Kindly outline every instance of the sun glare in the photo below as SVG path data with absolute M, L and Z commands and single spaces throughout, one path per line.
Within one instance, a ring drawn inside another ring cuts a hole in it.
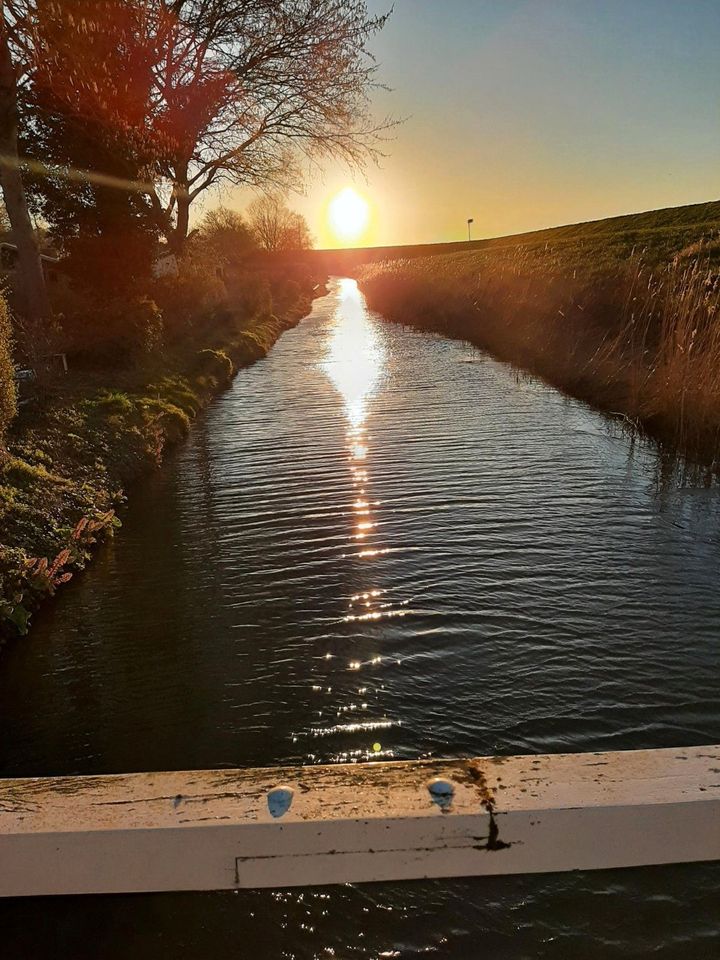
M 360 237 L 368 224 L 369 216 L 369 204 L 357 191 L 350 187 L 346 187 L 333 198 L 329 206 L 329 218 L 332 229 L 338 240 L 345 242 L 356 240 Z

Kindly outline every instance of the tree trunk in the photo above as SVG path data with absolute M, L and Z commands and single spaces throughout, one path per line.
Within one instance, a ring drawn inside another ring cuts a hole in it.
M 34 343 L 30 347 L 38 348 L 37 338 L 52 313 L 36 237 L 28 210 L 26 196 L 21 174 L 18 150 L 18 112 L 16 75 L 9 48 L 6 24 L 3 20 L 0 30 L 0 179 L 14 242 L 18 250 L 16 281 L 17 293 L 21 312 L 28 325 Z
M 182 171 L 183 175 L 178 177 L 175 184 L 176 216 L 176 220 L 170 244 L 171 248 L 176 255 L 181 254 L 188 235 L 189 226 L 190 200 L 189 188 L 187 182 L 187 171 Z

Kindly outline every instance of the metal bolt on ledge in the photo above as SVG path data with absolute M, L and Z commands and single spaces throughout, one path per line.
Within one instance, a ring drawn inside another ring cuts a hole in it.
M 432 801 L 437 804 L 443 809 L 447 808 L 451 805 L 455 790 L 454 786 L 449 780 L 439 777 L 437 777 L 428 782 L 428 790 L 431 796 Z
M 294 791 L 292 787 L 282 785 L 275 788 L 268 793 L 267 800 L 269 812 L 273 818 L 279 818 L 289 811 L 294 795 Z

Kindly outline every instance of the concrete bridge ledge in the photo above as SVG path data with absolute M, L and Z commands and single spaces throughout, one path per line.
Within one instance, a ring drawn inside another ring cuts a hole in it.
M 720 859 L 720 745 L 694 748 L 345 765 L 131 774 L 108 776 L 0 780 L 0 896 L 231 889 L 241 887 L 282 887 L 368 881 L 565 871 Z

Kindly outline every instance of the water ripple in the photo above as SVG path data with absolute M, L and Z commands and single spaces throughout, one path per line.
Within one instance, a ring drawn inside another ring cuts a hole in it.
M 29 640 L 6 651 L 0 677 L 1 773 L 19 775 L 369 760 L 375 758 L 672 746 L 720 741 L 720 501 L 716 490 L 681 490 L 660 485 L 653 451 L 624 437 L 595 412 L 459 343 L 383 323 L 368 311 L 352 281 L 343 281 L 257 366 L 243 373 L 198 423 L 186 448 L 140 491 L 120 536 L 39 620 Z M 221 952 L 228 943 L 249 942 L 258 957 L 569 957 L 711 956 L 720 953 L 717 919 L 720 867 L 699 865 L 612 873 L 409 884 L 324 891 L 154 898 L 144 917 L 143 898 L 134 898 L 123 928 L 159 932 L 162 953 L 181 951 L 205 930 L 202 956 Z M 56 926 L 79 931 L 65 955 L 87 956 L 121 899 L 101 898 L 63 909 Z M 1 910 L 5 938 L 54 928 L 43 905 Z M 104 942 L 105 957 L 129 954 L 122 937 L 116 952 Z

